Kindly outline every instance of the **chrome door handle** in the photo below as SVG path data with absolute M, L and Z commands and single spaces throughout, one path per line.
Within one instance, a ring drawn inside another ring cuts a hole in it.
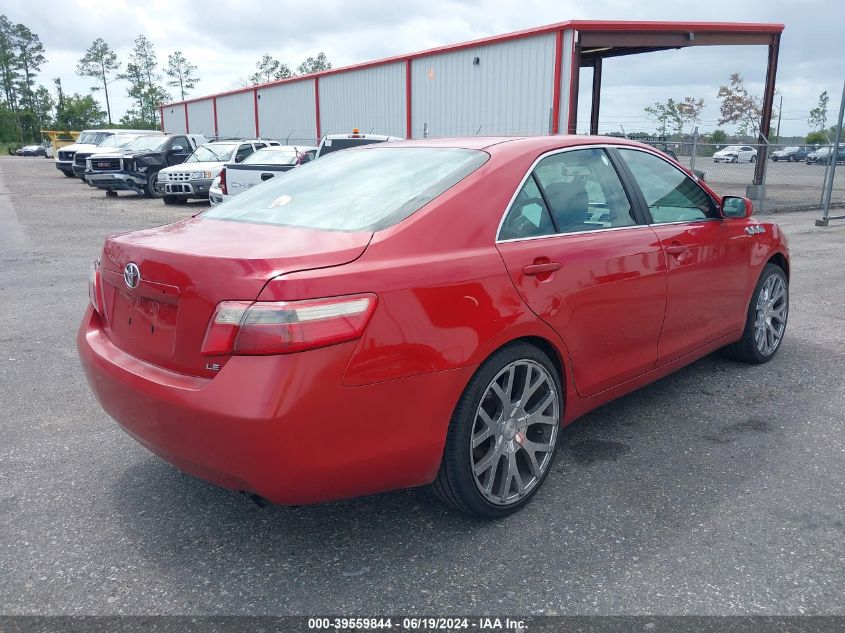
M 666 253 L 677 257 L 681 256 L 685 254 L 689 251 L 688 247 L 681 245 L 672 245 L 665 248 Z

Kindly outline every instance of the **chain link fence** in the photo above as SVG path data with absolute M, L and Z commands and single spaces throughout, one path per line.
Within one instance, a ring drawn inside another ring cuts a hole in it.
M 833 157 L 832 146 L 769 145 L 766 152 L 766 163 L 762 187 L 757 195 L 750 188 L 754 183 L 756 161 L 764 155 L 763 146 L 749 143 L 723 144 L 718 145 L 693 142 L 650 143 L 675 157 L 680 163 L 694 170 L 718 193 L 753 197 L 757 208 L 762 211 L 776 211 L 818 208 L 821 204 L 825 184 L 828 178 Z M 836 169 L 831 198 L 831 206 L 845 206 L 845 167 Z M 845 163 L 845 148 L 839 148 L 838 165 Z

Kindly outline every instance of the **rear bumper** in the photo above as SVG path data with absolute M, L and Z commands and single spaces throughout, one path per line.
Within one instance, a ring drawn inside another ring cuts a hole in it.
M 146 185 L 146 179 L 138 177 L 125 173 L 108 173 L 86 172 L 85 179 L 89 186 L 103 189 L 116 190 L 125 190 L 138 191 Z
M 77 336 L 77 347 L 89 384 L 107 413 L 145 447 L 186 472 L 227 488 L 254 492 L 278 504 L 305 504 L 426 484 L 436 477 L 451 413 L 474 368 L 438 372 L 361 387 L 343 387 L 342 377 L 357 342 L 289 355 L 257 357 L 232 357 L 213 379 L 185 376 L 144 362 L 115 347 L 102 330 L 100 318 L 89 306 Z

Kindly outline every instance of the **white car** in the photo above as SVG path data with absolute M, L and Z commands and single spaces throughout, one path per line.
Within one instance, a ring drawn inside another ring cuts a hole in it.
M 153 130 L 97 129 L 90 129 L 82 132 L 74 144 L 64 146 L 57 151 L 55 161 L 56 168 L 68 177 L 82 177 L 81 173 L 74 173 L 74 162 L 76 151 L 82 151 L 92 153 L 98 150 L 99 145 L 116 134 L 134 134 L 138 136 L 143 135 L 162 134 Z
M 211 185 L 226 165 L 239 163 L 258 150 L 273 145 L 279 145 L 279 142 L 260 139 L 246 139 L 244 140 L 222 140 L 205 143 L 196 149 L 183 163 L 162 169 L 159 173 L 157 187 L 167 205 L 183 203 L 190 199 L 208 199 Z
M 736 163 L 741 162 L 756 162 L 757 156 L 757 150 L 751 146 L 745 145 L 733 145 L 724 148 L 713 154 L 713 161 L 717 163 L 722 162 Z

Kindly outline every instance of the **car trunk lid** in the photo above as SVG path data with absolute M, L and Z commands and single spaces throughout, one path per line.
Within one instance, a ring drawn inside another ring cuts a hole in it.
M 182 373 L 212 377 L 227 359 L 203 357 L 200 352 L 207 326 L 217 304 L 222 301 L 256 299 L 267 281 L 284 273 L 343 265 L 358 258 L 365 250 L 372 236 L 369 232 L 318 231 L 202 218 L 198 217 L 167 226 L 109 237 L 104 246 L 101 268 L 104 329 L 113 343 L 128 353 L 159 366 Z

